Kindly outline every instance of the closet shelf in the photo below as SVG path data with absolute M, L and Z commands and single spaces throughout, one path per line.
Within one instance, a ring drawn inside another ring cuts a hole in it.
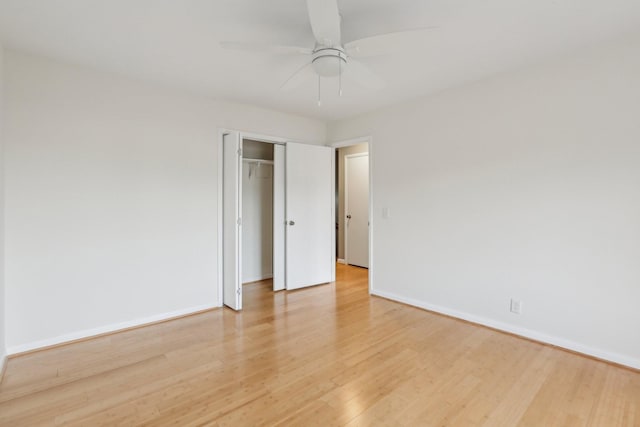
M 247 158 L 243 158 L 243 162 L 255 163 L 274 164 L 274 161 L 272 160 L 259 159 Z

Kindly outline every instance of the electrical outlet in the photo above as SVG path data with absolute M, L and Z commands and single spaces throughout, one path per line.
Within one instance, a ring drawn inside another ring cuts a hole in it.
M 522 307 L 522 303 L 520 300 L 516 300 L 512 298 L 510 304 L 510 311 L 515 314 L 521 314 Z

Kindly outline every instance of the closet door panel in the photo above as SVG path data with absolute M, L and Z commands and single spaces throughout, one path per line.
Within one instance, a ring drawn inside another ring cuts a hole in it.
M 334 249 L 335 227 L 333 205 L 335 193 L 333 186 L 332 172 L 334 148 L 292 143 L 287 143 L 286 150 L 286 215 L 287 219 L 286 236 L 286 289 L 296 289 L 332 281 L 334 262 Z
M 241 230 L 242 194 L 241 178 L 242 166 L 240 151 L 242 143 L 239 132 L 229 132 L 223 136 L 223 237 L 223 304 L 235 310 L 242 310 L 241 286 L 242 238 Z
M 285 151 L 286 149 L 284 145 L 274 145 L 273 187 L 273 290 L 276 291 L 285 289 L 285 185 Z

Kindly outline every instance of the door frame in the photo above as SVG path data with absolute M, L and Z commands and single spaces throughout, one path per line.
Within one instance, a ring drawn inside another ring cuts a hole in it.
M 218 299 L 220 308 L 224 306 L 223 289 L 223 266 L 224 256 L 222 235 L 223 233 L 223 136 L 231 132 L 239 132 L 241 139 L 246 138 L 258 141 L 279 144 L 285 144 L 289 141 L 285 138 L 268 135 L 253 133 L 235 129 L 225 128 L 219 128 L 217 136 L 218 148 L 218 170 L 217 201 L 218 205 L 217 212 L 218 231 L 217 242 L 218 255 L 217 257 Z M 373 139 L 370 135 L 356 138 L 328 143 L 325 145 L 335 149 L 354 145 L 362 143 L 368 143 L 369 165 L 369 269 L 368 288 L 369 294 L 372 294 L 374 289 L 374 266 L 373 257 L 374 241 L 373 234 L 375 223 L 373 216 L 374 188 L 372 172 L 374 168 L 373 143 Z M 335 267 L 336 255 L 334 250 L 332 256 L 334 260 L 332 268 L 332 280 L 335 281 Z M 335 179 L 335 170 L 338 166 L 334 160 L 333 165 L 334 170 L 331 177 L 333 188 L 336 184 Z M 335 204 L 331 210 L 335 212 Z M 333 246 L 335 249 L 335 242 Z
M 368 286 L 369 294 L 373 294 L 374 290 L 374 274 L 375 272 L 373 259 L 374 239 L 374 228 L 375 224 L 373 212 L 374 200 L 374 192 L 373 171 L 374 167 L 373 144 L 373 137 L 369 135 L 347 140 L 342 140 L 327 144 L 327 145 L 336 149 L 364 143 L 368 143 L 369 169 L 369 252 L 369 269 Z M 335 168 L 339 167 L 336 163 Z M 335 170 L 333 175 L 335 176 Z
M 235 129 L 225 128 L 219 128 L 217 137 L 218 147 L 218 160 L 217 165 L 218 169 L 217 202 L 217 230 L 218 234 L 217 239 L 217 249 L 218 253 L 217 260 L 217 291 L 219 307 L 224 307 L 224 281 L 223 272 L 224 260 L 223 237 L 223 210 L 224 206 L 223 195 L 223 165 L 224 161 L 223 148 L 223 141 L 224 135 L 234 132 L 238 132 L 240 140 L 249 139 L 257 141 L 275 144 L 286 144 L 287 140 L 283 138 L 266 135 L 247 132 Z
M 345 203 L 344 210 L 347 214 L 349 205 L 348 196 L 349 193 L 348 188 L 348 166 L 347 160 L 352 158 L 363 157 L 369 157 L 369 150 L 365 153 L 361 153 L 351 154 L 345 155 L 344 180 L 345 193 L 344 196 Z M 344 259 L 346 264 L 349 264 L 348 255 L 348 231 L 346 227 L 346 222 L 345 220 L 344 240 L 345 244 L 344 249 Z M 370 218 L 370 211 L 371 207 L 369 205 L 370 198 L 368 196 L 368 211 L 367 215 L 368 221 Z M 368 175 L 367 183 L 369 186 L 370 182 L 370 178 Z M 367 245 L 367 249 L 369 250 L 369 245 Z M 370 220 L 369 225 L 370 227 Z

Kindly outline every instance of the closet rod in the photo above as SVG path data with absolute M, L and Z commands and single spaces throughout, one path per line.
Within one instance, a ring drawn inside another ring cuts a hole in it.
M 256 159 L 250 158 L 243 158 L 243 161 L 254 163 L 275 164 L 273 160 Z

